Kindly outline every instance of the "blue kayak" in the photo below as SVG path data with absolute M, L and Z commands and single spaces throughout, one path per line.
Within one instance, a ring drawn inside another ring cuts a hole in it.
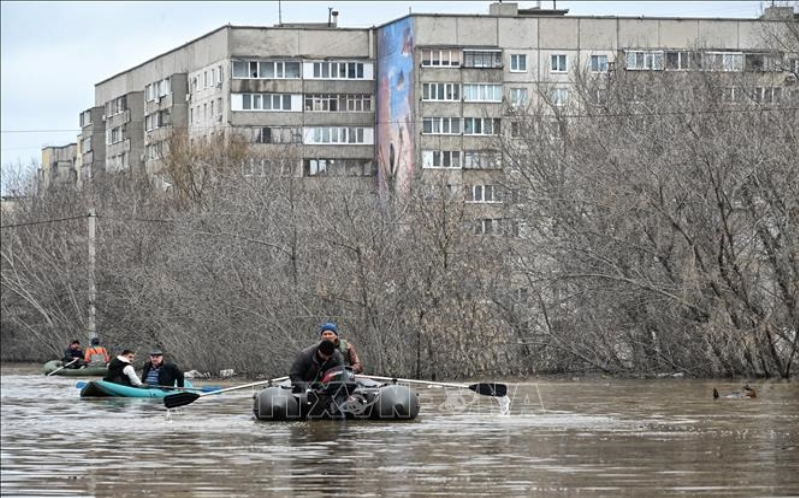
M 193 389 L 176 389 L 172 390 L 168 389 L 136 387 L 124 385 L 102 380 L 88 382 L 81 390 L 80 397 L 121 397 L 144 398 L 162 398 L 168 395 L 183 392 L 202 392 L 202 388 L 195 388 L 186 380 L 184 386 Z

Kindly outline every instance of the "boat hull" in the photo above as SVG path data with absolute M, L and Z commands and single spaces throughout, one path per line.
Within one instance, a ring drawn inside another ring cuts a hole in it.
M 100 367 L 89 367 L 78 369 L 64 368 L 52 374 L 55 376 L 82 377 L 104 377 L 107 373 L 107 367 L 104 366 Z M 59 360 L 53 360 L 46 363 L 43 367 L 43 373 L 47 375 L 63 366 L 63 362 Z
M 185 392 L 185 390 L 168 390 L 157 388 L 144 388 L 129 386 L 101 380 L 89 381 L 81 390 L 80 397 L 116 397 L 139 398 L 162 398 L 170 394 L 174 394 L 177 392 Z M 186 387 L 192 387 L 187 381 Z
M 400 385 L 380 385 L 372 381 L 359 380 L 357 386 L 345 393 L 319 394 L 310 391 L 300 394 L 292 393 L 291 385 L 287 383 L 280 385 L 269 387 L 254 395 L 253 413 L 257 419 L 267 421 L 294 421 L 298 420 L 333 419 L 412 420 L 418 416 L 419 410 L 418 394 L 406 386 Z

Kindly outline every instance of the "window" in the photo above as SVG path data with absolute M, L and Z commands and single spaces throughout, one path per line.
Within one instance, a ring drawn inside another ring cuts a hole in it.
M 362 127 L 308 127 L 303 130 L 304 138 L 303 143 L 308 144 L 338 144 L 342 145 L 373 144 L 373 129 Z
M 463 119 L 464 124 L 463 131 L 465 135 L 495 135 L 499 134 L 500 128 L 500 119 L 496 118 L 467 118 L 469 117 Z
M 92 124 L 92 120 L 91 111 L 85 111 L 80 114 L 80 126 L 83 127 L 87 126 L 91 124 Z
M 303 162 L 303 176 L 346 176 L 350 177 L 371 176 L 376 176 L 376 169 L 371 159 L 305 159 Z
M 743 71 L 744 59 L 742 53 L 722 52 L 707 52 L 704 57 L 704 61 L 706 68 L 712 71 L 722 71 L 726 72 L 737 71 Z
M 237 111 L 245 110 L 264 111 L 300 111 L 292 106 L 293 96 L 288 94 L 233 94 L 231 97 L 232 110 Z M 297 96 L 297 103 L 301 102 Z
M 145 149 L 145 154 L 146 160 L 150 160 L 149 161 L 161 159 L 163 155 L 163 142 L 158 142 L 153 144 L 147 145 Z
M 87 153 L 92 151 L 91 141 L 91 137 L 87 138 L 82 140 L 82 153 Z
M 497 219 L 489 218 L 487 219 L 479 219 L 473 220 L 473 231 L 474 235 L 491 236 L 502 236 L 502 219 Z
M 589 103 L 594 106 L 603 106 L 607 104 L 607 89 L 603 88 L 594 88 L 590 90 L 589 95 L 588 94 Z
M 251 129 L 251 133 L 252 141 L 256 143 L 270 144 L 291 143 L 302 143 L 302 133 L 301 128 L 297 127 L 281 126 L 273 127 L 259 127 Z
M 675 51 L 667 51 L 665 54 L 665 70 L 697 70 L 701 69 L 701 52 Z
M 762 105 L 777 105 L 781 104 L 783 88 L 781 87 L 756 87 L 753 91 L 752 97 L 755 102 Z
M 365 94 L 356 94 L 354 95 L 348 95 L 344 96 L 345 102 L 345 107 L 348 112 L 372 112 L 372 99 L 371 95 Z
M 484 150 L 480 150 L 464 151 L 463 156 L 463 168 L 470 169 L 501 169 L 501 155 L 499 151 L 488 149 Z
M 365 64 L 360 62 L 309 62 L 311 70 L 310 74 L 306 74 L 306 78 L 317 79 L 372 79 L 366 77 Z
M 607 72 L 608 68 L 608 59 L 607 55 L 592 55 L 590 59 L 590 70 L 593 72 Z
M 760 72 L 771 71 L 776 71 L 780 65 L 781 61 L 781 56 L 774 54 L 756 53 L 758 54 L 744 54 L 744 67 L 746 71 Z
M 664 66 L 664 53 L 661 51 L 627 51 L 626 56 L 626 68 L 629 70 L 662 70 Z
M 527 56 L 524 54 L 510 54 L 510 72 L 527 72 Z
M 246 177 L 250 177 L 255 176 L 262 177 L 266 176 L 266 169 L 267 164 L 265 159 L 250 158 L 246 159 L 242 162 L 242 175 Z
M 721 96 L 722 101 L 729 104 L 734 104 L 741 103 L 743 100 L 744 93 L 742 88 L 732 86 L 734 87 L 724 87 L 720 88 Z
M 423 100 L 428 101 L 456 101 L 460 100 L 460 85 L 456 83 L 425 83 L 423 86 Z
M 116 128 L 106 129 L 106 144 L 114 144 L 125 140 L 125 135 L 123 127 L 114 127 Z
M 550 91 L 550 101 L 551 105 L 560 107 L 561 106 L 565 106 L 568 102 L 568 88 L 551 88 Z
M 510 134 L 511 138 L 520 138 L 521 136 L 521 132 L 522 128 L 521 123 L 517 122 L 513 121 L 515 122 L 511 122 Z
M 367 94 L 337 95 L 339 94 L 306 94 L 304 99 L 305 105 L 305 111 L 312 112 L 370 112 L 372 109 L 372 96 Z
M 241 78 L 241 79 L 249 77 L 248 68 L 248 62 L 242 61 L 233 61 L 233 65 L 232 76 L 235 79 Z M 196 78 L 194 81 L 196 82 Z M 195 86 L 196 89 L 196 83 Z
M 233 61 L 233 79 L 300 79 L 300 62 L 286 61 Z M 221 67 L 220 69 L 220 83 L 221 81 Z
M 567 60 L 567 56 L 564 54 L 552 54 L 551 57 L 551 72 L 568 72 Z
M 461 167 L 461 151 L 450 151 L 428 150 L 422 150 L 423 168 L 450 168 L 457 169 Z
M 528 102 L 528 90 L 525 88 L 510 88 L 509 95 L 509 103 L 512 107 L 517 108 L 523 107 L 527 106 Z
M 495 185 L 474 185 L 472 186 L 467 186 L 464 192 L 465 196 L 465 201 L 471 203 L 501 203 L 500 187 Z
M 453 50 L 427 49 L 422 51 L 422 67 L 460 67 L 460 51 Z
M 502 68 L 502 55 L 501 51 L 478 51 L 464 50 L 463 55 L 463 66 L 469 68 Z
M 427 117 L 423 119 L 423 134 L 461 134 L 461 129 L 460 118 Z
M 463 97 L 464 101 L 479 102 L 502 102 L 502 89 L 501 85 L 495 84 L 463 84 Z
M 109 101 L 106 105 L 106 113 L 107 117 L 117 114 L 122 113 L 127 110 L 127 101 L 126 96 L 122 96 Z

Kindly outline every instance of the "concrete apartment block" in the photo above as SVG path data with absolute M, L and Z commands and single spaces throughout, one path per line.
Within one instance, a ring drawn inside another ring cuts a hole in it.
M 332 12 L 329 23 L 284 24 L 272 27 L 224 26 L 97 84 L 89 125 L 82 122 L 80 171 L 132 172 L 169 182 L 161 168 L 165 138 L 174 130 L 185 129 L 193 141 L 217 132 L 244 136 L 262 160 L 241 167 L 244 175 L 269 175 L 278 158 L 290 158 L 291 166 L 278 173 L 310 177 L 363 177 L 382 192 L 403 192 L 415 181 L 440 182 L 468 191 L 464 199 L 491 211 L 506 203 L 489 188 L 504 174 L 494 144 L 499 134 L 509 133 L 516 105 L 537 104 L 541 87 L 549 88 L 548 100 L 566 102 L 576 69 L 602 72 L 689 71 L 695 53 L 707 63 L 702 69 L 748 72 L 763 80 L 763 96 L 791 96 L 799 61 L 797 54 L 786 54 L 778 67 L 764 61 L 771 48 L 763 30 L 778 30 L 794 13 L 790 8 L 770 7 L 760 19 L 708 19 L 595 16 L 569 16 L 567 10 L 528 8 L 505 2 L 492 4 L 487 15 L 411 14 L 374 28 L 339 28 Z M 769 91 L 776 86 L 788 87 L 784 92 Z
M 82 131 L 78 136 L 78 150 L 79 154 L 77 172 L 77 181 L 79 187 L 104 171 L 105 165 L 105 120 L 103 119 L 104 107 L 98 106 L 86 110 L 79 115 L 79 123 Z
M 61 185 L 75 185 L 77 182 L 77 173 L 75 167 L 77 155 L 77 143 L 71 143 L 63 146 L 54 146 L 44 147 L 42 151 L 41 166 L 39 178 L 39 187 L 42 192 Z
M 763 96 L 782 94 L 782 99 L 796 98 L 797 89 L 769 90 L 794 83 L 789 68 L 799 65 L 796 54 L 779 54 L 782 64 L 766 67 L 767 52 L 780 52 L 779 48 L 770 45 L 765 32 L 783 29 L 785 21 L 795 15 L 791 9 L 774 11 L 770 7 L 761 19 L 705 19 L 594 17 L 567 16 L 567 10 L 519 9 L 516 3 L 491 4 L 489 15 L 412 14 L 377 27 L 377 156 L 380 188 L 387 191 L 406 190 L 413 181 L 442 184 L 464 192 L 465 202 L 479 204 L 482 213 L 497 211 L 497 205 L 508 204 L 493 192 L 502 178 L 501 158 L 493 157 L 497 135 L 509 133 L 515 103 L 538 103 L 541 88 L 550 89 L 549 100 L 566 99 L 576 70 L 650 72 L 695 70 L 686 66 L 689 53 L 699 53 L 705 62 L 701 70 L 747 72 L 763 86 Z

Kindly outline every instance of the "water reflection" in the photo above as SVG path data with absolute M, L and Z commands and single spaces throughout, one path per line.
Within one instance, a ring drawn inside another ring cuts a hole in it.
M 2 496 L 140 496 L 144 495 L 210 497 L 235 496 L 463 496 L 645 496 L 654 498 L 677 496 L 787 496 L 799 494 L 799 389 L 787 382 L 759 382 L 757 400 L 712 400 L 712 387 L 728 393 L 740 388 L 740 383 L 681 380 L 635 381 L 543 381 L 510 387 L 511 413 L 503 416 L 497 399 L 449 389 L 419 388 L 422 410 L 418 420 L 401 422 L 335 421 L 272 423 L 253 420 L 251 393 L 239 392 L 205 397 L 168 415 L 159 399 L 79 399 L 74 380 L 41 376 L 37 371 L 4 367 L 0 379 Z

